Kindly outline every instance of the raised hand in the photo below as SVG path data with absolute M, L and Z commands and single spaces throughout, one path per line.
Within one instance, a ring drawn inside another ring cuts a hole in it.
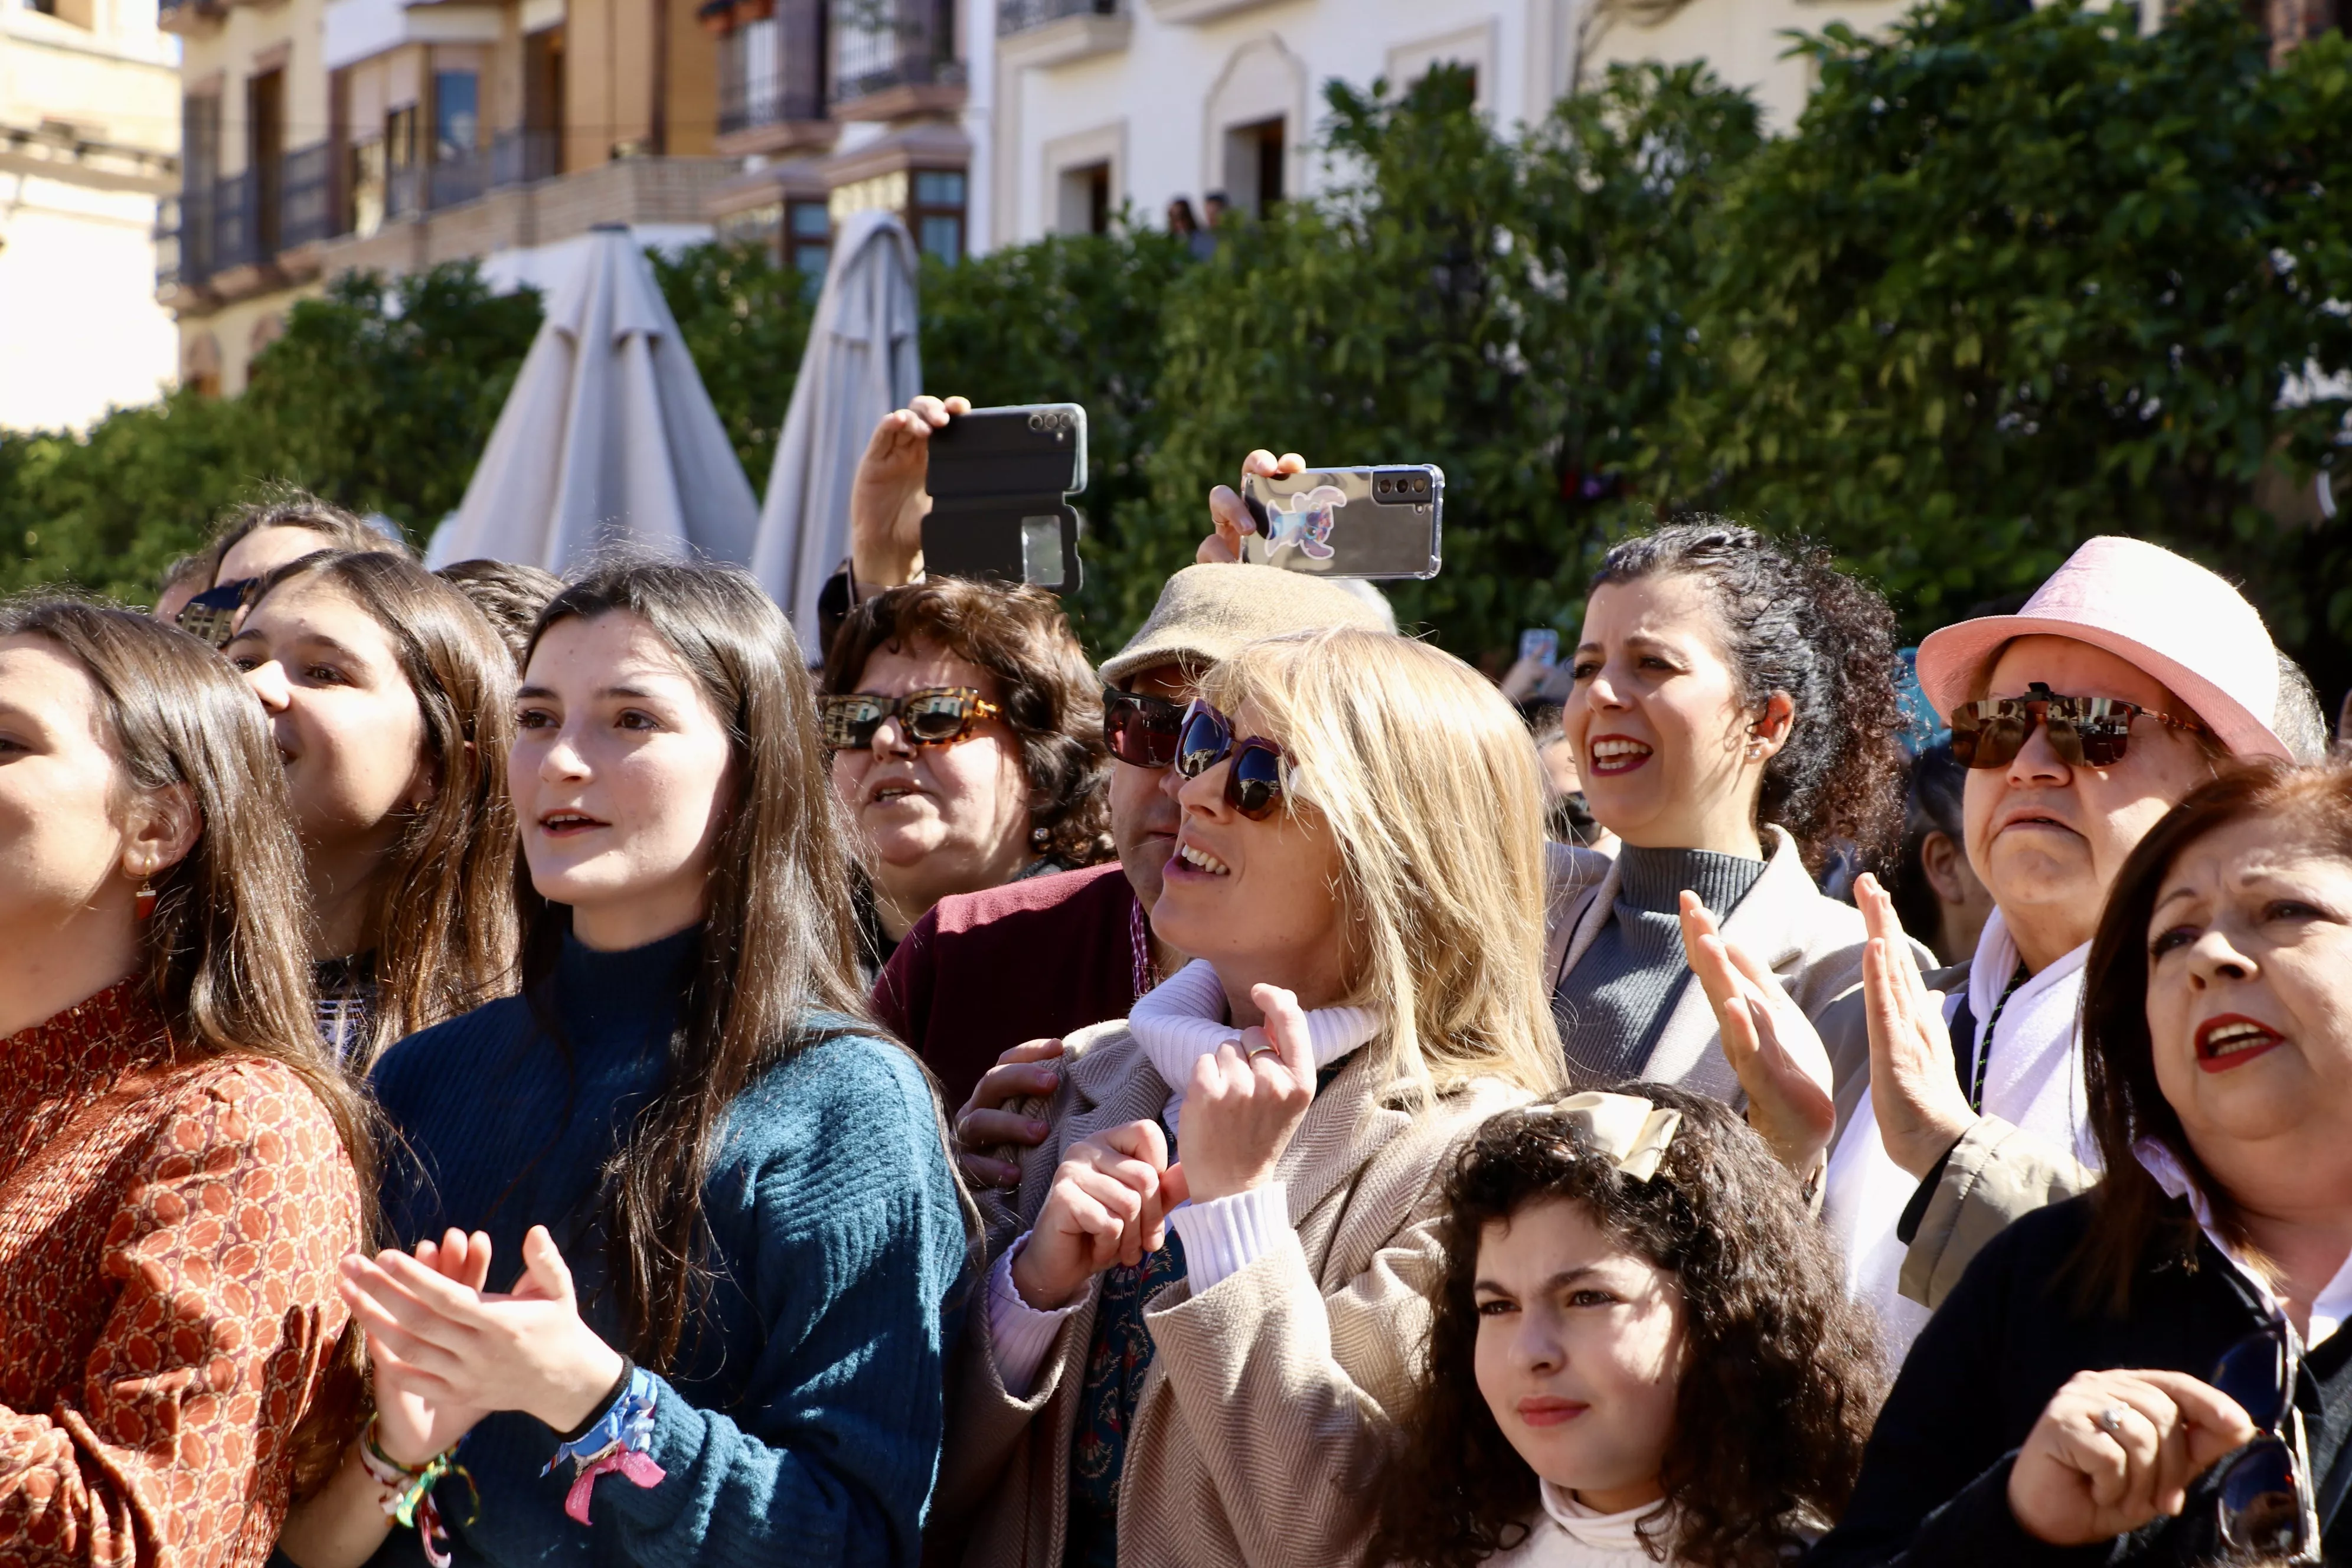
M 2031 1431 L 2011 1468 L 2007 1495 L 2013 1515 L 2027 1532 L 2052 1544 L 2069 1546 L 2108 1541 L 2163 1516 L 2178 1516 L 2185 1505 L 2187 1485 L 2211 1464 L 2254 1436 L 2257 1430 L 2241 1405 L 2194 1377 L 2172 1371 L 2121 1370 L 2078 1373 L 2058 1391 Z
M 1202 1202 L 1256 1188 L 1268 1181 L 1315 1097 L 1317 1072 L 1307 1020 L 1293 993 L 1275 985 L 1255 985 L 1251 995 L 1265 1021 L 1197 1061 L 1182 1106 L 1182 1160 L 1174 1175 L 1192 1202 Z
M 545 1226 L 533 1226 L 523 1240 L 524 1274 L 514 1293 L 484 1293 L 394 1249 L 372 1260 L 353 1255 L 342 1263 L 341 1293 L 365 1329 L 380 1368 L 414 1378 L 426 1396 L 445 1388 L 451 1403 L 486 1411 L 520 1410 L 560 1432 L 571 1429 L 593 1414 L 619 1379 L 624 1359 L 581 1320 L 572 1277 Z
M 1045 1205 L 1012 1268 L 1013 1282 L 1024 1301 L 1042 1311 L 1058 1310 L 1078 1296 L 1093 1275 L 1121 1263 L 1132 1266 L 1165 1245 L 1165 1215 L 1183 1195 L 1171 1192 L 1166 1140 L 1157 1122 L 1140 1121 L 1105 1131 L 1072 1146 L 1056 1173 Z
M 1958 1085 L 1952 1047 L 1937 994 L 1928 990 L 1890 900 L 1874 875 L 1865 874 L 1856 879 L 1854 893 L 1871 937 L 1864 949 L 1864 984 L 1871 1066 L 1871 1100 L 1884 1144 L 1892 1161 L 1914 1177 L 1922 1179 L 1979 1119 Z
M 1836 1123 L 1831 1065 L 1818 1032 L 1769 969 L 1738 945 L 1723 938 L 1714 918 L 1696 894 L 1685 890 L 1680 898 L 1680 916 L 1687 959 L 1717 1016 L 1723 1050 L 1748 1099 L 1748 1120 L 1780 1160 L 1801 1178 L 1810 1178 L 1819 1167 Z
M 992 1152 L 1007 1145 L 1028 1147 L 1042 1143 L 1051 1130 L 1048 1122 L 1003 1109 L 1013 1100 L 1053 1095 L 1060 1074 L 1055 1062 L 1066 1047 L 1060 1039 L 1042 1039 L 1010 1047 L 981 1079 L 952 1121 L 959 1162 L 969 1181 L 981 1187 L 1009 1188 L 1018 1184 L 1021 1166 Z
M 968 398 L 922 395 L 885 417 L 877 427 L 856 472 L 850 499 L 852 571 L 858 583 L 873 589 L 909 583 L 919 566 L 922 522 L 931 507 L 927 487 L 929 437 L 952 416 L 971 412 Z
M 1243 539 L 1257 531 L 1245 502 L 1234 488 L 1221 485 L 1212 490 L 1209 501 L 1213 531 L 1196 550 L 1196 563 L 1233 563 L 1243 560 Z M 1264 448 L 1252 451 L 1242 464 L 1243 474 L 1271 478 L 1298 473 L 1306 467 L 1303 458 L 1293 452 L 1277 458 Z

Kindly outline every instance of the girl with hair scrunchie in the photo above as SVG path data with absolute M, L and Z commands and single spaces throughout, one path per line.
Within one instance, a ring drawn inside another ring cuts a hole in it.
M 1884 1385 L 1873 1323 L 1843 1292 L 1834 1251 L 1769 1149 L 1720 1101 L 1673 1087 L 1639 1085 L 1502 1113 L 1486 1122 L 1449 1171 L 1439 1224 L 1444 1256 L 1420 1385 L 1399 1416 L 1398 1439 L 1369 1495 L 1380 1500 L 1368 1561 L 1427 1568 L 1759 1568 L 1788 1561 L 1838 1516 L 1851 1494 Z

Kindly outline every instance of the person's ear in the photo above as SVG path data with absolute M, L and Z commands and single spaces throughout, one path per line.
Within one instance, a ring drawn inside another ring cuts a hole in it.
M 1795 714 L 1793 700 L 1784 691 L 1776 689 L 1767 698 L 1761 716 L 1749 726 L 1747 753 L 1751 760 L 1768 761 L 1786 744 L 1792 731 Z
M 1940 903 L 1957 906 L 1967 902 L 1967 892 L 1962 868 L 1964 858 L 1960 847 L 1949 835 L 1939 829 L 1927 833 L 1920 845 L 1920 862 L 1924 874 Z
M 194 849 L 204 826 L 193 788 L 184 783 L 133 793 L 127 813 L 121 862 L 124 876 L 134 882 L 144 883 L 179 863 Z

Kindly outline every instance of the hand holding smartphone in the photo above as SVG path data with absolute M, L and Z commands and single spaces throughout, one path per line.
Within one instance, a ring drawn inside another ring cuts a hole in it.
M 929 437 L 926 486 L 933 504 L 921 527 L 926 573 L 1026 584 L 1063 595 L 1076 590 L 1082 576 L 1077 547 L 1081 514 L 1066 499 L 1087 487 L 1087 416 L 1081 405 L 1052 404 L 977 409 L 953 416 Z
M 1443 470 L 1433 465 L 1402 465 L 1331 469 L 1307 469 L 1273 479 L 1254 473 L 1244 476 L 1241 493 L 1257 531 L 1242 540 L 1244 561 L 1311 574 L 1343 577 L 1428 579 L 1438 574 L 1442 563 Z

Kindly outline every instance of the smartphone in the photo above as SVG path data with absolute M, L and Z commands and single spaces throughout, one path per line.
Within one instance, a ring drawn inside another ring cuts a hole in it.
M 1244 540 L 1244 560 L 1302 573 L 1341 577 L 1428 579 L 1441 570 L 1443 471 L 1434 465 L 1399 465 L 1337 469 L 1309 469 L 1279 478 L 1244 476 L 1241 493 L 1258 531 Z
M 929 436 L 927 488 L 934 502 L 922 528 L 925 570 L 929 574 L 1028 584 L 1059 594 L 1074 592 L 1082 583 L 1078 542 L 1084 519 L 1066 499 L 1087 484 L 1087 429 L 1086 410 L 1077 404 L 1046 404 L 979 409 L 953 417 Z
M 236 617 L 254 580 L 245 579 L 220 584 L 193 597 L 176 613 L 175 625 L 215 647 L 224 647 L 234 634 Z
M 1521 661 L 1532 659 L 1548 671 L 1557 666 L 1560 634 L 1556 629 L 1548 627 L 1524 629 L 1519 637 L 1518 657 Z

